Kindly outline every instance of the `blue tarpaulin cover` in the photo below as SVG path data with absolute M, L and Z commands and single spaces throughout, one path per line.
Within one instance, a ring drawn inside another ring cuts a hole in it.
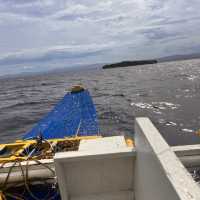
M 73 136 L 77 135 L 79 136 L 98 135 L 99 131 L 97 116 L 95 107 L 92 100 L 91 96 L 87 90 L 84 90 L 80 92 L 72 92 L 67 93 L 61 101 L 42 119 L 36 124 L 30 132 L 26 133 L 23 139 L 31 139 L 36 137 L 40 135 L 45 139 L 60 138 Z

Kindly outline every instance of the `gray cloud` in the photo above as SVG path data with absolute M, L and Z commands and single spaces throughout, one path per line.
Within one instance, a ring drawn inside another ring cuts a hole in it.
M 109 50 L 110 46 L 102 44 L 92 44 L 94 45 L 76 46 L 77 45 L 71 46 L 56 46 L 51 48 L 45 49 L 40 50 L 36 49 L 7 54 L 0 57 L 0 65 L 8 65 L 17 64 L 30 63 L 45 62 L 49 62 L 57 60 L 75 59 L 89 57 L 95 55 L 100 55 L 104 53 Z
M 196 46 L 200 40 L 200 16 L 199 11 L 200 7 L 199 0 L 175 0 L 168 0 L 164 1 L 158 0 L 148 0 L 144 1 L 138 0 L 103 0 L 99 1 L 95 0 L 56 0 L 31 0 L 27 1 L 23 0 L 0 0 L 0 71 L 4 65 L 44 62 L 65 61 L 70 63 L 85 62 L 103 62 L 107 61 L 111 62 L 123 59 L 135 59 L 164 56 L 169 52 L 181 53 L 187 49 L 191 52 L 197 50 Z
M 148 29 L 141 30 L 137 31 L 141 34 L 144 34 L 146 38 L 147 37 L 150 40 L 159 40 L 173 38 L 178 36 L 178 33 L 174 32 L 169 32 L 163 28 L 150 28 Z

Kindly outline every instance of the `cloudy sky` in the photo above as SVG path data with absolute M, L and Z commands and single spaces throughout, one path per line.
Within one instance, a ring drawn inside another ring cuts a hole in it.
M 200 0 L 0 0 L 0 71 L 3 73 L 14 73 L 18 70 L 38 69 L 43 63 L 46 69 L 81 64 L 101 63 L 132 59 L 154 58 L 167 55 L 199 52 L 200 48 Z

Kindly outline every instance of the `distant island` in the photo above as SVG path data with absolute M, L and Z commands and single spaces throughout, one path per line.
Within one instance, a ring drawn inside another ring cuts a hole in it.
M 105 65 L 101 68 L 105 69 L 112 68 L 122 67 L 126 67 L 140 65 L 154 64 L 158 62 L 158 61 L 154 59 L 155 60 L 144 60 L 128 61 L 123 61 L 118 63 L 108 64 Z

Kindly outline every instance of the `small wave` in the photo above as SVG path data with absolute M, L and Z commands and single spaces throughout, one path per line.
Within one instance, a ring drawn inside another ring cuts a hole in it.
M 196 75 L 190 75 L 186 78 L 189 80 L 193 80 L 192 81 L 198 78 L 198 76 Z
M 111 96 L 116 97 L 125 97 L 125 95 L 123 94 L 114 94 Z
M 195 130 L 184 128 L 180 130 L 184 131 L 182 132 L 189 133 L 193 133 L 194 131 Z
M 30 102 L 23 102 L 22 104 L 22 102 L 10 105 L 6 106 L 1 108 L 1 111 L 5 109 L 8 110 L 6 109 L 11 109 L 15 108 L 15 109 L 19 107 L 21 107 L 35 105 L 41 104 L 41 102 L 39 101 L 34 101 Z
M 177 123 L 171 121 L 167 121 L 164 119 L 160 119 L 157 121 L 161 124 L 163 124 L 167 126 L 177 126 Z
M 143 109 L 147 108 L 145 109 L 151 109 L 152 107 L 152 105 L 147 103 L 141 103 L 143 102 L 136 103 L 132 102 L 131 105 L 131 106 L 135 106 Z
M 170 121 L 168 122 L 166 122 L 165 125 L 168 126 L 174 126 L 178 125 L 174 122 Z
M 191 170 L 190 172 L 192 176 L 196 183 L 197 182 L 199 185 L 200 183 L 200 170 L 198 167 L 196 170 L 195 168 L 192 172 Z
M 173 76 L 176 78 L 180 78 L 180 80 L 184 80 L 185 79 L 194 81 L 192 80 L 194 80 L 198 78 L 198 77 L 199 76 L 190 74 L 186 74 L 182 73 L 184 74 L 180 74 Z
M 114 119 L 116 115 L 116 113 L 112 111 L 107 111 L 100 113 L 100 114 L 99 118 L 102 119 Z
M 178 108 L 179 107 L 181 106 L 179 104 L 175 104 L 168 102 L 154 102 L 151 104 L 158 104 L 159 106 L 158 105 L 159 109 L 172 109 L 173 110 Z
M 134 106 L 135 106 L 142 109 L 151 109 L 156 113 L 160 114 L 162 112 L 159 110 L 164 110 L 169 109 L 173 110 L 176 109 L 180 106 L 179 104 L 175 104 L 168 102 L 152 102 L 151 104 L 147 103 L 141 103 L 143 102 L 135 103 L 133 102 L 129 105 Z

